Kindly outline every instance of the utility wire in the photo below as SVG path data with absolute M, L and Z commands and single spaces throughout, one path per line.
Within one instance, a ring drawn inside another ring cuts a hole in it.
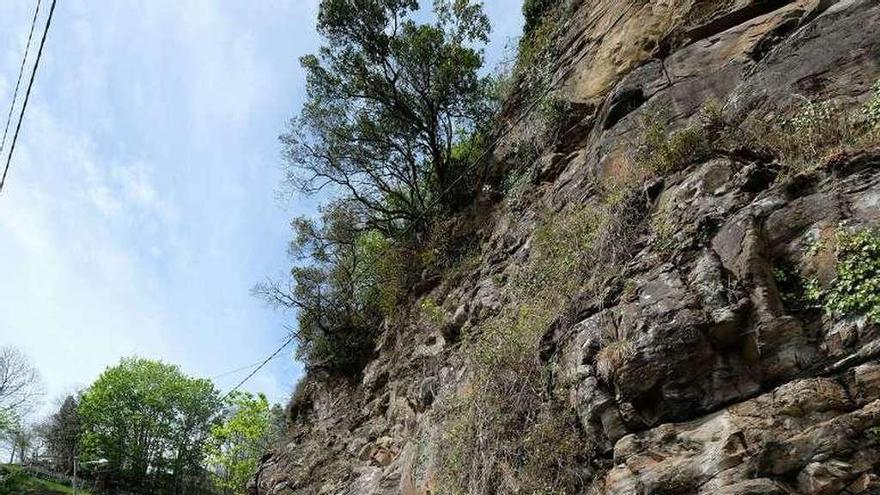
M 250 369 L 262 363 L 262 361 L 258 361 L 251 364 L 247 365 L 228 371 L 210 377 L 210 380 L 214 380 L 246 370 Z M 276 358 L 280 356 L 275 356 Z
M 26 63 L 28 56 L 34 30 L 40 8 L 41 0 L 37 0 L 33 17 L 26 43 L 25 49 L 17 79 L 14 89 L 10 106 L 6 121 L 2 138 L 0 142 L 0 156 L 5 146 L 6 140 L 13 113 Z
M 31 92 L 47 36 L 50 27 L 56 4 L 56 0 L 52 0 L 49 12 L 35 61 L 25 95 L 20 113 L 7 158 L 2 177 L 0 177 L 0 192 L 2 192 L 10 166 L 15 147 Z
M 270 361 L 274 358 L 286 347 L 294 340 L 294 334 L 291 334 L 283 343 L 279 348 L 278 348 L 264 360 L 260 363 L 258 367 L 249 374 L 234 387 L 220 398 L 221 402 L 228 398 L 228 397 L 242 386 Z

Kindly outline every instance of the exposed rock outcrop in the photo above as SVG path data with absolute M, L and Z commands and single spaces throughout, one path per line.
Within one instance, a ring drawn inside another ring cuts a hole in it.
M 880 224 L 880 149 L 866 149 L 829 158 L 807 173 L 787 177 L 773 160 L 740 150 L 716 155 L 656 180 L 645 194 L 645 215 L 663 222 L 666 228 L 640 230 L 631 246 L 635 253 L 618 274 L 610 274 L 600 295 L 575 298 L 546 330 L 540 346 L 555 385 L 564 384 L 582 431 L 597 443 L 585 490 L 591 494 L 814 495 L 880 493 L 880 326 L 866 319 L 833 317 L 788 297 L 777 273 L 779 266 L 794 266 L 824 283 L 834 276 L 828 251 L 814 246 L 832 242 L 838 225 L 871 227 Z M 641 117 L 653 109 L 670 108 L 673 129 L 694 121 L 706 100 L 722 101 L 726 121 L 765 121 L 803 98 L 830 100 L 844 106 L 862 103 L 880 74 L 880 4 L 875 0 L 666 0 L 595 0 L 577 4 L 561 42 L 562 63 L 556 74 L 563 95 L 588 113 L 550 154 L 554 165 L 534 183 L 534 200 L 558 209 L 591 196 L 595 182 L 620 172 Z M 468 371 L 459 338 L 491 315 L 516 305 L 502 291 L 506 273 L 529 256 L 536 211 L 512 212 L 498 206 L 485 227 L 478 268 L 445 280 L 430 292 L 448 314 L 447 324 L 434 328 L 416 324 L 386 327 L 376 355 L 357 384 L 314 375 L 305 379 L 290 412 L 293 422 L 288 444 L 268 455 L 252 488 L 257 494 L 424 494 L 437 492 L 437 445 L 444 426 L 437 413 L 438 403 L 468 387 Z M 597 355 L 610 334 L 627 342 L 612 373 L 602 372 Z

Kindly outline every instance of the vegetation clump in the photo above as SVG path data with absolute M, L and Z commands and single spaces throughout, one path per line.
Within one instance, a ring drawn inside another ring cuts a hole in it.
M 820 166 L 830 158 L 847 151 L 860 149 L 880 143 L 880 135 L 877 117 L 880 113 L 880 80 L 872 96 L 864 106 L 851 110 L 841 108 L 832 101 L 814 101 L 800 96 L 801 101 L 789 115 L 780 115 L 765 121 L 750 121 L 727 127 L 724 139 L 737 145 L 766 152 L 778 160 L 784 170 L 781 179 L 812 170 Z
M 628 201 L 586 204 L 542 216 L 533 236 L 528 261 L 513 274 L 504 288 L 505 299 L 516 303 L 483 321 L 466 338 L 464 351 L 471 371 L 470 388 L 460 396 L 449 401 L 442 410 L 445 435 L 442 441 L 441 477 L 444 493 L 577 493 L 586 481 L 582 468 L 592 454 L 592 440 L 584 436 L 561 389 L 553 386 L 552 374 L 540 356 L 540 340 L 566 302 L 590 285 L 589 280 L 598 273 L 597 266 L 614 267 L 625 258 L 618 249 L 605 249 L 612 244 L 619 244 L 621 211 Z M 619 357 L 628 360 L 631 352 Z
M 463 257 L 460 247 L 445 241 L 431 244 L 439 225 L 471 205 L 482 189 L 481 169 L 491 147 L 486 130 L 494 110 L 493 79 L 480 74 L 484 59 L 481 47 L 487 40 L 490 26 L 480 4 L 466 0 L 435 2 L 433 21 L 423 23 L 417 0 L 381 0 L 367 3 L 351 0 L 322 0 L 319 11 L 318 30 L 325 42 L 317 53 L 300 59 L 307 76 L 307 102 L 281 139 L 288 168 L 286 182 L 296 191 L 309 194 L 328 189 L 338 198 L 324 208 L 320 222 L 297 218 L 290 250 L 295 262 L 289 278 L 259 284 L 254 291 L 276 306 L 298 311 L 298 355 L 309 368 L 319 368 L 343 376 L 357 376 L 371 356 L 380 326 L 397 318 L 396 309 L 423 271 L 447 267 Z
M 863 114 L 869 127 L 876 132 L 876 131 L 880 130 L 880 79 L 873 85 L 873 92 L 870 99 L 868 101 L 863 110 Z
M 880 233 L 877 229 L 866 228 L 853 232 L 840 230 L 836 236 L 837 276 L 826 290 L 812 290 L 811 298 L 821 302 L 827 314 L 841 316 L 863 316 L 875 323 L 880 323 Z
M 834 252 L 836 259 L 834 279 L 822 285 L 817 279 L 807 277 L 791 264 L 783 262 L 774 267 L 773 275 L 783 301 L 787 306 L 797 310 L 821 309 L 830 317 L 864 317 L 873 322 L 880 323 L 880 231 L 875 228 L 865 228 L 850 230 L 840 227 L 835 235 Z M 813 257 L 824 248 L 824 243 L 814 242 L 807 246 L 806 254 Z
M 525 37 L 529 35 L 541 24 L 541 21 L 554 4 L 558 3 L 561 0 L 524 0 L 522 10 L 524 21 L 524 27 L 523 29 Z
M 647 112 L 642 116 L 638 124 L 640 131 L 640 140 L 634 144 L 634 159 L 640 166 L 653 175 L 662 175 L 677 171 L 693 163 L 699 162 L 707 157 L 711 151 L 712 145 L 707 131 L 708 123 L 700 122 L 671 132 L 667 131 L 667 121 L 665 108 Z

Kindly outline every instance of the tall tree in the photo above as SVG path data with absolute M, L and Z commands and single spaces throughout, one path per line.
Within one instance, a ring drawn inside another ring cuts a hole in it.
M 365 249 L 365 242 L 371 239 L 356 228 L 363 217 L 356 202 L 340 200 L 322 209 L 322 221 L 318 223 L 306 218 L 298 218 L 292 224 L 295 236 L 289 247 L 289 252 L 295 264 L 288 281 L 259 284 L 254 291 L 264 297 L 273 305 L 295 310 L 298 318 L 297 342 L 297 355 L 311 368 L 319 368 L 343 374 L 357 374 L 366 363 L 374 350 L 374 338 L 381 319 L 377 302 L 380 281 L 375 280 L 375 270 L 369 270 L 376 265 L 375 250 Z
M 141 492 L 151 492 L 164 487 L 164 491 L 175 491 L 185 477 L 194 476 L 201 472 L 206 443 L 221 406 L 217 391 L 209 380 L 188 378 L 175 366 L 159 362 L 136 358 L 125 358 L 118 365 L 107 369 L 83 394 L 79 407 L 82 430 L 82 456 L 90 459 L 105 458 L 114 481 L 123 487 Z
M 1 347 L 0 352 L 0 429 L 16 426 L 19 420 L 33 408 L 43 394 L 42 381 L 37 370 L 20 351 L 12 347 Z
M 58 410 L 47 419 L 40 429 L 48 455 L 51 459 L 57 470 L 68 474 L 72 473 L 74 460 L 79 444 L 81 433 L 77 398 L 70 394 L 63 401 Z
M 27 458 L 34 441 L 34 431 L 31 426 L 20 422 L 10 433 L 9 438 L 10 442 L 10 463 L 14 462 L 17 455 L 20 463 L 27 463 Z
M 244 495 L 247 484 L 256 473 L 259 460 L 263 454 L 271 445 L 273 429 L 273 422 L 277 419 L 264 394 L 255 395 L 245 392 L 238 392 L 230 395 L 224 421 L 213 429 L 214 451 L 211 457 L 212 462 L 219 468 L 220 486 L 230 495 Z
M 488 113 L 488 79 L 478 75 L 484 60 L 479 46 L 487 41 L 490 25 L 480 5 L 467 0 L 435 0 L 433 23 L 418 23 L 414 18 L 419 9 L 418 0 L 322 0 L 316 27 L 326 42 L 317 55 L 304 56 L 300 61 L 307 74 L 307 100 L 299 117 L 292 120 L 288 132 L 281 137 L 289 165 L 288 180 L 300 191 L 311 193 L 330 185 L 364 205 L 371 225 L 386 234 L 398 233 L 403 226 L 423 230 L 433 207 L 455 208 L 457 201 L 454 185 L 473 185 L 472 181 L 457 181 L 466 166 L 453 151 L 461 136 L 477 127 Z

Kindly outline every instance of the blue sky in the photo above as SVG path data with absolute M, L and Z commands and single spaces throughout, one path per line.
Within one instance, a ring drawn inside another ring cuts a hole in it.
M 292 321 L 249 295 L 249 287 L 266 276 L 277 276 L 289 268 L 285 253 L 290 217 L 314 211 L 313 201 L 300 199 L 281 204 L 275 194 L 281 175 L 277 136 L 302 103 L 305 88 L 297 57 L 315 50 L 320 42 L 314 29 L 318 0 L 184 0 L 59 0 L 5 191 L 0 196 L 0 345 L 13 345 L 26 353 L 43 374 L 48 400 L 87 385 L 106 367 L 131 354 L 176 363 L 189 375 L 209 377 L 259 361 L 285 339 L 281 325 Z M 35 0 L 0 1 L 0 113 L 6 116 Z M 284 402 L 301 372 L 290 349 L 250 381 L 246 389 L 265 392 L 275 401 Z M 487 53 L 491 62 L 499 59 L 503 46 L 521 30 L 520 0 L 488 0 L 485 6 L 493 22 L 493 40 Z M 228 389 L 248 373 L 244 371 L 215 380 L 220 389 Z M 51 0 L 43 0 L 43 15 Z

